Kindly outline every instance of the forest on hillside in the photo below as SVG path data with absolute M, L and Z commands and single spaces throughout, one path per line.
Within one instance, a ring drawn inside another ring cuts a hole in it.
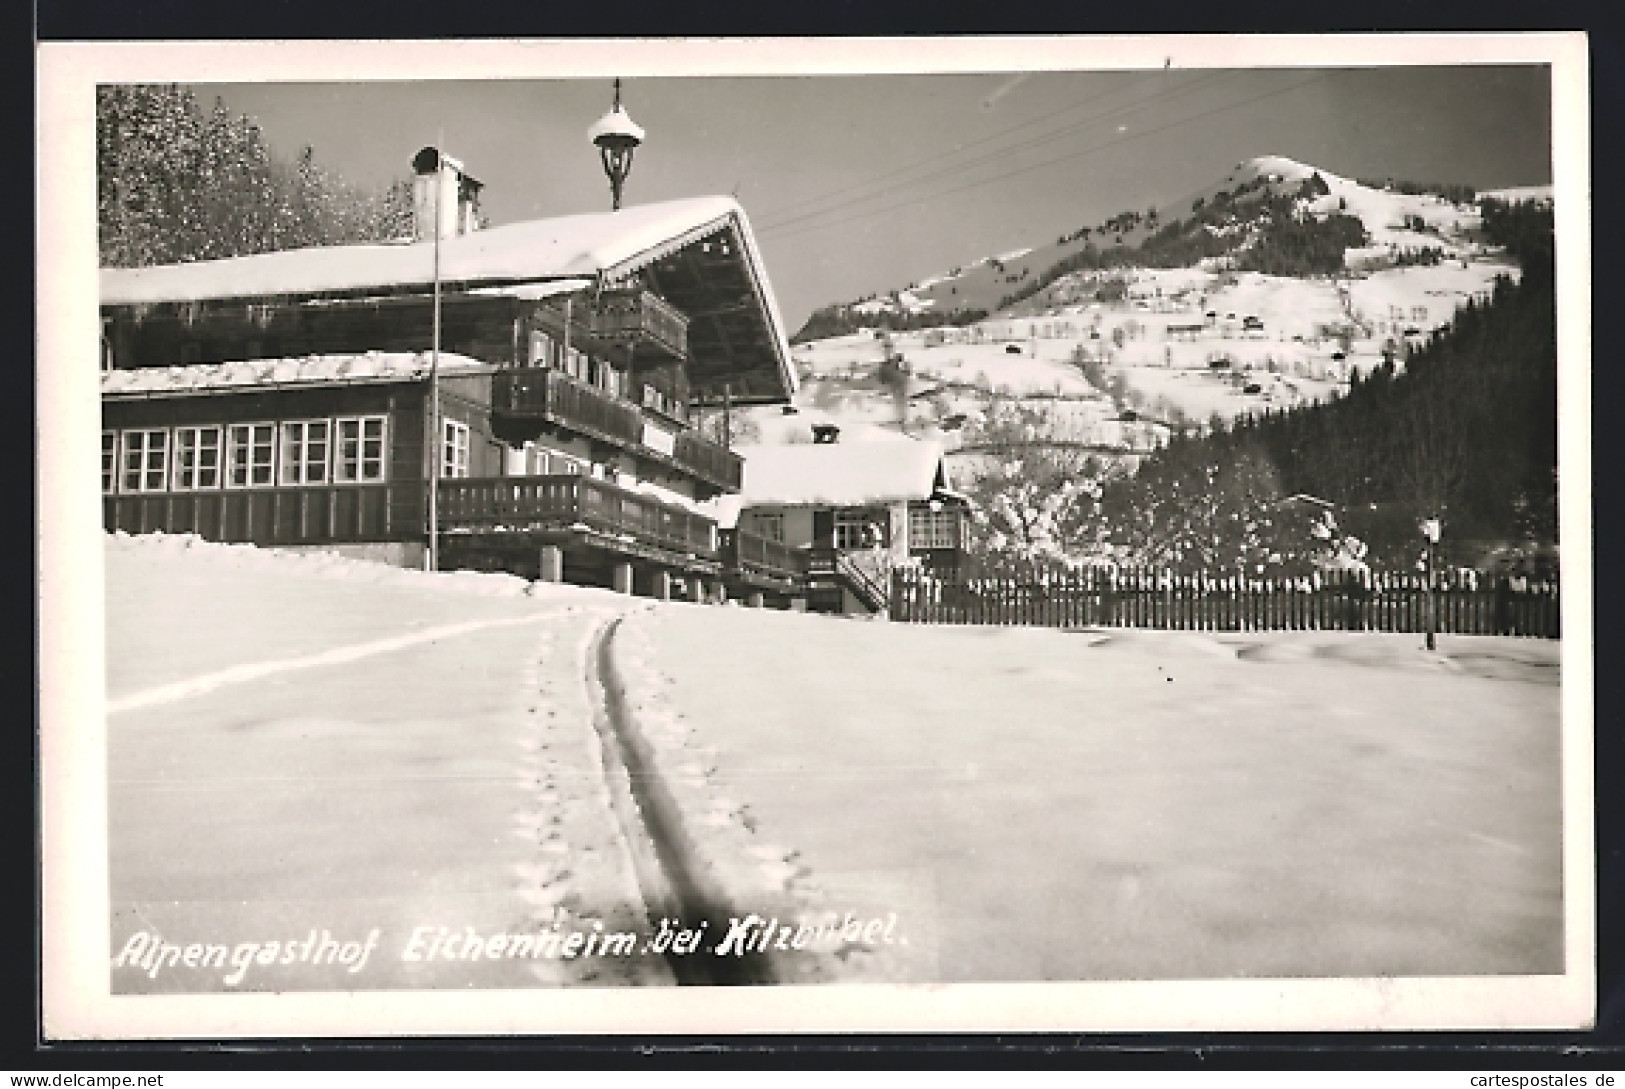
M 191 90 L 173 85 L 107 85 L 97 89 L 96 130 L 99 262 L 107 267 L 131 267 L 228 257 L 277 250 L 404 237 L 412 231 L 412 187 L 404 177 L 376 191 L 355 186 L 319 166 L 309 146 L 291 161 L 276 157 L 253 118 L 231 113 L 219 99 L 206 111 Z
M 1194 266 L 1202 260 L 1236 253 L 1236 268 L 1284 276 L 1327 275 L 1344 269 L 1344 249 L 1364 245 L 1369 239 L 1360 220 L 1339 210 L 1319 217 L 1299 212 L 1298 200 L 1314 200 L 1330 191 L 1318 172 L 1303 181 L 1293 193 L 1272 191 L 1263 175 L 1230 191 L 1221 190 L 1211 198 L 1193 201 L 1190 217 L 1146 222 L 1157 228 L 1136 247 L 1116 245 L 1099 246 L 1088 240 L 1082 249 L 1045 268 L 1040 274 L 1001 299 L 996 309 L 1004 310 L 1035 295 L 1064 276 L 1074 272 L 1128 267 L 1179 268 Z M 1089 239 L 1089 230 L 1065 237 Z
M 887 310 L 876 312 L 861 312 L 847 304 L 833 304 L 814 311 L 795 334 L 789 338 L 791 345 L 845 335 L 865 329 L 882 329 L 898 332 L 926 328 L 969 325 L 988 317 L 988 311 L 975 308 L 957 309 L 946 312 L 929 309 L 916 313 Z
M 1132 472 L 1084 458 L 1058 472 L 1051 464 L 1024 465 L 1016 456 L 980 484 L 974 545 L 986 561 L 1147 564 L 1184 573 L 1296 576 L 1327 566 L 1365 565 L 1378 570 L 1413 570 L 1423 549 L 1420 521 L 1437 517 L 1444 527 L 1438 559 L 1448 565 L 1480 567 L 1517 563 L 1538 572 L 1551 563 L 1557 542 L 1557 367 L 1551 209 L 1486 201 L 1483 206 L 1485 233 L 1521 263 L 1520 280 L 1500 279 L 1488 304 L 1470 305 L 1398 367 L 1385 363 L 1331 402 L 1264 414 L 1176 437 Z M 994 421 L 980 440 L 998 445 L 1003 427 L 1012 450 L 1044 429 L 1044 420 Z M 1051 481 L 1040 494 L 1025 495 L 1011 485 L 1030 476 Z
M 1424 346 L 1407 354 L 1402 370 L 1385 363 L 1333 402 L 1249 417 L 1200 437 L 1177 439 L 1130 477 L 1107 489 L 1104 512 L 1142 510 L 1170 491 L 1201 488 L 1212 476 L 1250 476 L 1264 498 L 1305 494 L 1336 504 L 1340 532 L 1352 534 L 1368 546 L 1371 563 L 1398 568 L 1412 563 L 1419 548 L 1418 522 L 1435 516 L 1443 521 L 1445 559 L 1471 565 L 1495 544 L 1533 552 L 1557 542 L 1557 397 L 1556 310 L 1550 209 L 1485 201 L 1485 233 L 1519 259 L 1523 274 L 1517 284 L 1503 277 L 1488 304 L 1467 306 Z

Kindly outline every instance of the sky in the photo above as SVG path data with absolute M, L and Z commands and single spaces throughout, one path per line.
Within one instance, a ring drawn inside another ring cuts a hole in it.
M 623 106 L 647 134 L 625 188 L 627 205 L 711 194 L 735 195 L 751 220 L 781 310 L 791 332 L 817 307 L 894 289 L 985 257 L 1044 242 L 1122 211 L 1172 202 L 1219 180 L 1244 158 L 1285 155 L 1344 176 L 1464 183 L 1483 189 L 1552 183 L 1550 69 L 1543 65 L 1456 65 L 1425 67 L 1004 72 L 940 74 L 633 78 L 623 82 Z M 609 209 L 609 188 L 585 130 L 610 107 L 613 86 L 607 77 L 548 80 L 190 84 L 206 106 L 219 96 L 231 110 L 256 117 L 275 153 L 290 158 L 309 144 L 318 163 L 354 183 L 371 186 L 408 176 L 412 154 L 437 140 L 485 184 L 481 202 L 491 224 Z

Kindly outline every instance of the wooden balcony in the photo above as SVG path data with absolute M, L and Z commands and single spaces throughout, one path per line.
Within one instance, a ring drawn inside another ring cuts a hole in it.
M 560 371 L 540 368 L 509 368 L 492 375 L 492 412 L 513 419 L 542 421 L 618 447 L 642 457 L 675 467 L 723 491 L 738 491 L 743 483 L 743 460 L 733 452 L 686 427 L 672 435 L 669 423 L 662 428 L 670 435 L 670 451 L 647 445 L 650 433 L 645 427 L 645 412 L 669 420 Z
M 269 546 L 423 541 L 426 491 L 421 481 L 409 482 L 118 494 L 103 496 L 104 527 L 108 532 L 194 534 L 211 541 Z
M 721 532 L 723 560 L 728 567 L 749 582 L 764 582 L 776 588 L 795 588 L 804 583 L 808 569 L 808 552 L 739 528 Z
M 561 371 L 542 368 L 507 368 L 492 375 L 492 411 L 509 417 L 545 421 L 621 447 L 638 447 L 643 439 L 643 420 L 640 410 L 633 405 Z
M 687 360 L 687 317 L 656 294 L 642 289 L 605 291 L 589 319 L 590 332 L 594 339 L 604 343 L 633 346 L 640 351 L 653 350 L 673 360 Z
M 683 468 L 729 492 L 737 492 L 742 488 L 744 460 L 722 445 L 706 438 L 697 431 L 691 429 L 679 432 L 675 439 L 674 460 Z
M 440 482 L 439 517 L 443 534 L 522 534 L 580 537 L 590 544 L 658 559 L 685 558 L 716 560 L 719 554 L 715 522 L 700 515 L 592 477 L 577 475 L 446 479 Z

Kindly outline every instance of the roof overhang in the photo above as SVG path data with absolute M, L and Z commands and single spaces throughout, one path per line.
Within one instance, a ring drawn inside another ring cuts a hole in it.
M 427 382 L 435 365 L 429 352 L 413 353 L 373 353 L 322 355 L 296 358 L 248 360 L 102 371 L 100 392 L 104 400 L 138 400 L 310 388 Z M 439 377 L 448 378 L 489 373 L 496 368 L 471 358 L 451 353 L 441 353 L 438 360 Z
M 629 207 L 618 211 L 515 223 L 440 240 L 438 250 L 434 240 L 311 248 L 146 268 L 100 270 L 100 297 L 103 308 L 173 306 L 197 303 L 288 303 L 424 293 L 438 280 L 444 292 L 540 299 L 641 277 L 690 319 L 690 384 L 700 403 L 770 404 L 787 402 L 798 386 L 782 319 L 744 210 L 730 197 L 708 197 Z

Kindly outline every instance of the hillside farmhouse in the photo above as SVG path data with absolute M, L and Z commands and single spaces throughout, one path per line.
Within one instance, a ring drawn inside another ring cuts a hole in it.
M 787 403 L 797 384 L 783 327 L 745 212 L 729 197 L 689 199 L 479 229 L 470 206 L 480 186 L 449 156 L 427 147 L 417 157 L 417 236 L 401 242 L 324 247 L 158 267 L 102 270 L 102 492 L 107 530 L 198 534 L 211 540 L 342 551 L 415 567 L 426 563 L 433 485 L 440 567 L 488 568 L 660 596 L 721 597 L 727 587 L 780 605 L 804 597 L 806 559 L 745 529 L 722 533 L 700 503 L 739 490 L 744 476 L 742 455 L 704 437 L 693 424 L 696 406 Z

